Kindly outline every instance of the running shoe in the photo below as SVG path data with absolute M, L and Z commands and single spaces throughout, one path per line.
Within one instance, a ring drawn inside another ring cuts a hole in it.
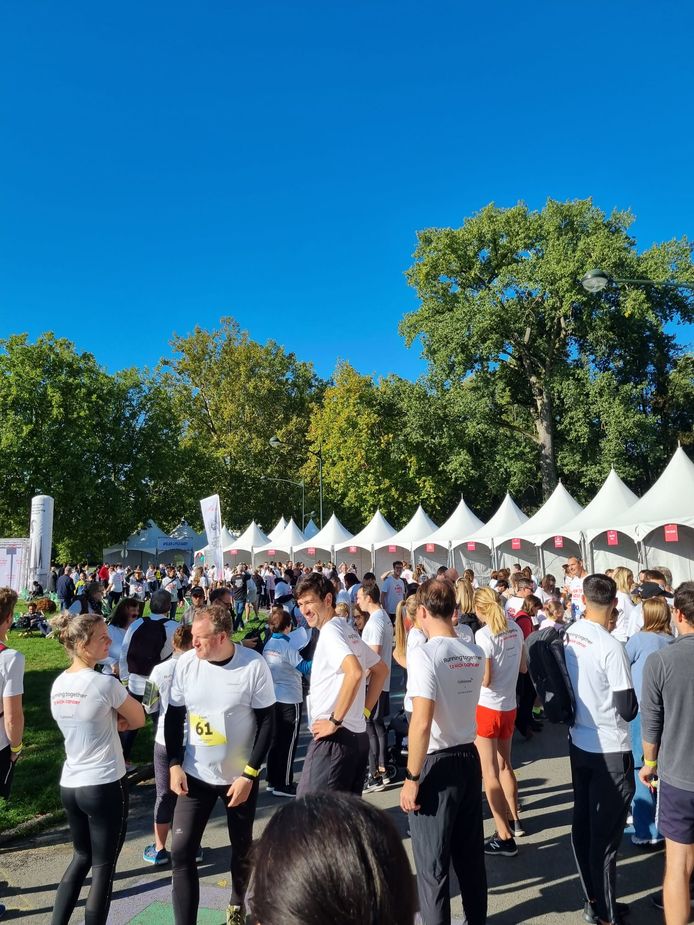
M 244 907 L 236 905 L 228 905 L 226 915 L 226 925 L 246 925 L 246 916 Z
M 155 845 L 151 844 L 144 849 L 143 856 L 143 860 L 148 863 L 155 865 L 163 865 L 170 862 L 170 856 L 168 851 L 164 849 L 157 851 Z
M 599 916 L 595 913 L 593 905 L 589 902 L 584 903 L 583 915 L 584 921 L 592 925 L 597 925 L 600 921 Z M 617 919 L 617 923 L 621 922 L 624 916 L 628 914 L 629 910 L 629 904 L 618 902 L 615 905 L 618 918 Z
M 379 769 L 379 773 L 384 784 L 385 785 L 389 785 L 392 781 L 391 777 L 388 774 L 385 770 L 381 772 Z
M 278 797 L 292 798 L 296 797 L 296 784 L 293 783 L 287 786 L 283 785 L 273 788 L 273 796 Z
M 273 793 L 275 788 L 271 785 L 268 783 L 266 787 L 266 792 L 271 794 Z
M 515 820 L 511 819 L 508 822 L 509 830 L 510 828 L 513 837 L 515 838 L 524 836 L 526 833 L 523 825 L 520 819 Z
M 514 838 L 502 839 L 496 834 L 485 842 L 484 851 L 485 855 L 497 855 L 507 857 L 512 857 L 518 854 L 518 850 Z
M 201 845 L 197 850 L 195 858 L 196 862 L 196 864 L 199 864 L 203 862 L 204 855 L 204 851 Z
M 6 912 L 6 907 L 4 904 L 0 903 L 0 918 L 2 918 L 3 917 L 5 912 Z
M 659 848 L 664 846 L 664 838 L 644 839 L 640 838 L 632 834 L 631 839 L 632 844 L 638 847 L 645 848 Z
M 385 784 L 383 780 L 379 775 L 375 776 L 369 775 L 363 788 L 363 793 L 379 792 L 385 790 Z

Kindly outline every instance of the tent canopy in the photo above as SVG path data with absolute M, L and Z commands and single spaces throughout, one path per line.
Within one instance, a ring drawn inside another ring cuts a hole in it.
M 383 548 L 390 545 L 397 546 L 410 550 L 421 544 L 422 540 L 437 530 L 437 526 L 428 516 L 420 504 L 413 516 L 406 526 L 392 536 L 373 544 L 376 550 Z
M 223 545 L 223 552 L 227 552 L 232 549 L 252 552 L 257 548 L 271 542 L 270 538 L 260 529 L 253 519 L 248 526 L 237 539 L 231 539 L 230 545 Z
M 348 546 L 353 546 L 362 548 L 371 551 L 380 543 L 389 542 L 391 537 L 395 535 L 396 531 L 383 516 L 378 508 L 370 522 L 356 535 L 352 537 L 349 541 L 338 543 L 335 547 L 337 551 Z
M 294 548 L 297 552 L 304 549 L 313 548 L 319 548 L 324 550 L 328 550 L 332 553 L 338 544 L 351 544 L 353 540 L 353 535 L 341 523 L 334 513 L 333 514 L 323 528 L 323 529 L 308 538 L 302 543 Z
M 527 522 L 528 518 L 515 502 L 510 494 L 506 493 L 504 499 L 492 518 L 475 533 L 462 539 L 462 542 L 473 541 L 490 547 L 497 537 L 501 538 L 508 536 L 515 536 L 515 531 Z
M 270 540 L 275 540 L 280 536 L 287 526 L 287 522 L 283 515 L 279 520 L 273 529 L 267 535 Z
M 514 537 L 530 540 L 539 546 L 553 535 L 564 535 L 565 525 L 575 518 L 582 510 L 581 506 L 570 494 L 560 480 L 552 495 L 534 515 L 515 531 L 511 530 L 505 535 L 493 538 L 496 545 Z
M 278 550 L 291 553 L 304 542 L 305 538 L 302 532 L 297 525 L 292 517 L 279 536 L 275 537 L 268 543 L 261 546 L 254 550 L 255 553 L 266 552 L 270 550 Z
M 564 535 L 578 542 L 581 532 L 589 543 L 598 535 L 611 527 L 602 527 L 601 525 L 609 522 L 614 518 L 619 518 L 638 501 L 638 497 L 632 492 L 619 476 L 616 471 L 612 468 L 597 494 L 582 512 L 564 526 L 563 531 Z
M 431 544 L 439 545 L 447 549 L 461 542 L 468 534 L 473 533 L 482 528 L 483 523 L 469 508 L 461 495 L 460 501 L 452 514 L 444 524 L 428 536 L 424 537 L 417 545 L 421 546 Z

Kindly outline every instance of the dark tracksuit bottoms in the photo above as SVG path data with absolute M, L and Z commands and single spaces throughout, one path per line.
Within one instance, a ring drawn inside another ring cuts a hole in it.
M 574 806 L 571 839 L 576 862 L 586 901 L 591 902 L 598 917 L 605 921 L 613 922 L 619 919 L 616 907 L 616 858 L 628 812 L 635 790 L 632 752 L 598 753 L 587 752 L 570 744 L 570 759 L 574 797 Z
M 473 743 L 441 750 L 427 755 L 422 768 L 418 794 L 419 810 L 408 815 L 416 868 L 420 909 L 423 925 L 451 925 L 449 873 L 451 863 L 459 880 L 463 907 L 468 925 L 485 925 L 487 913 L 487 885 L 484 850 L 482 799 L 482 777 L 479 755 Z
M 355 733 L 342 726 L 333 735 L 311 741 L 308 747 L 296 795 L 302 797 L 309 793 L 332 791 L 348 792 L 361 796 L 363 789 L 369 746 L 366 732 Z

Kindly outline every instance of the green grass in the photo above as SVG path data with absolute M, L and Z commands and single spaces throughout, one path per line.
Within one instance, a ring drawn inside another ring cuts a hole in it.
M 61 645 L 54 639 L 41 637 L 25 638 L 12 630 L 7 641 L 9 646 L 23 653 L 26 658 L 23 703 L 25 719 L 24 750 L 15 770 L 11 798 L 8 802 L 0 798 L 0 833 L 43 815 L 61 810 L 59 782 L 64 756 L 63 738 L 50 713 L 50 690 L 56 676 L 69 665 L 69 660 Z M 151 762 L 153 746 L 152 725 L 149 721 L 136 738 L 132 756 L 133 763 L 142 764 Z M 258 621 L 252 620 L 247 623 L 245 632 L 264 624 L 264 617 Z M 244 632 L 233 635 L 234 641 L 240 641 Z

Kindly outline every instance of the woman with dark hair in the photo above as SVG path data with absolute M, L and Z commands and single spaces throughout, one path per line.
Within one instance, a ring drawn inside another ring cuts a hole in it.
M 252 921 L 258 925 L 312 925 L 318 921 L 339 925 L 413 925 L 416 908 L 414 880 L 399 834 L 386 814 L 359 798 L 345 794 L 311 794 L 288 803 L 270 819 L 255 851 L 251 907 Z
M 140 602 L 133 598 L 121 598 L 113 612 L 108 623 L 109 635 L 111 641 L 107 658 L 102 663 L 102 673 L 107 674 L 119 675 L 119 662 L 122 645 L 126 632 L 131 623 L 140 616 Z

